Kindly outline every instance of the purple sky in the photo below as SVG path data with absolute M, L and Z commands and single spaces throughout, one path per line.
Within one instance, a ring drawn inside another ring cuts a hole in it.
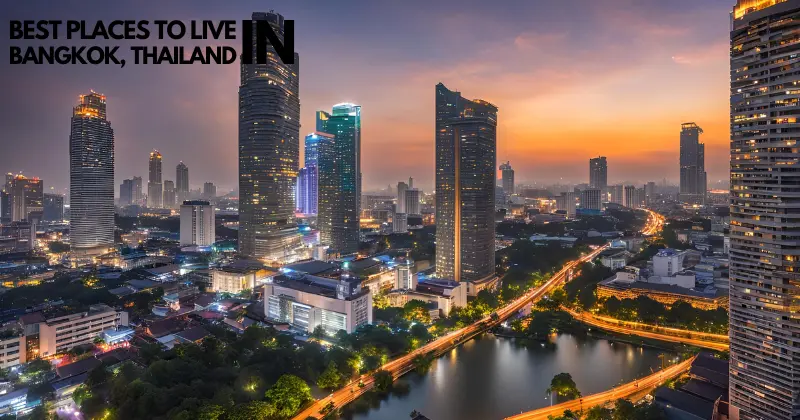
M 510 159 L 520 182 L 586 181 L 589 156 L 608 155 L 610 181 L 677 180 L 677 150 L 680 122 L 695 121 L 705 129 L 709 183 L 728 178 L 728 26 L 733 0 L 652 0 L 464 1 L 217 1 L 122 2 L 88 1 L 2 2 L 3 58 L 0 64 L 5 96 L 0 109 L 0 172 L 18 171 L 43 178 L 46 186 L 62 192 L 67 188 L 69 119 L 78 95 L 92 89 L 108 96 L 108 115 L 116 134 L 116 181 L 136 175 L 146 177 L 148 151 L 156 147 L 164 154 L 164 179 L 174 180 L 178 161 L 188 164 L 192 189 L 212 180 L 222 192 L 237 186 L 237 111 L 238 65 L 133 65 L 129 45 L 159 45 L 160 41 L 111 41 L 128 61 L 127 67 L 79 65 L 8 65 L 9 19 L 80 19 L 88 21 L 122 19 L 228 19 L 240 21 L 255 11 L 275 10 L 296 23 L 296 49 L 300 56 L 301 137 L 314 130 L 313 112 L 339 102 L 354 102 L 363 106 L 363 167 L 365 188 L 381 187 L 412 176 L 425 190 L 433 186 L 434 85 L 440 81 L 470 98 L 486 99 L 499 107 L 498 162 Z M 193 46 L 198 41 L 184 40 L 179 45 Z

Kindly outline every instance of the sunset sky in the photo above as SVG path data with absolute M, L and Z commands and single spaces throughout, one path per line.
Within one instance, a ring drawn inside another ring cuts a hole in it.
M 5 2 L 0 6 L 5 56 L 0 63 L 4 96 L 0 108 L 0 171 L 43 177 L 46 186 L 63 192 L 68 185 L 68 153 L 69 119 L 78 95 L 92 89 L 107 95 L 109 118 L 116 134 L 116 184 L 135 175 L 146 177 L 148 152 L 155 147 L 164 154 L 164 179 L 175 180 L 175 165 L 181 160 L 189 166 L 192 189 L 212 180 L 221 192 L 237 187 L 237 117 L 238 65 L 133 65 L 130 45 L 160 45 L 163 41 L 111 41 L 128 61 L 127 67 L 79 65 L 9 65 L 9 19 L 80 19 L 88 21 L 122 19 L 228 19 L 240 21 L 255 11 L 275 10 L 296 23 L 296 50 L 300 56 L 301 137 L 314 130 L 314 111 L 345 101 L 363 105 L 362 164 L 365 189 L 381 188 L 412 176 L 423 189 L 432 189 L 434 172 L 434 87 L 438 81 L 470 98 L 481 98 L 499 106 L 498 162 L 510 160 L 520 183 L 587 182 L 589 157 L 607 155 L 610 182 L 678 181 L 678 139 L 681 122 L 694 121 L 704 129 L 709 186 L 728 177 L 728 30 L 733 0 L 653 0 L 387 1 L 252 1 L 114 2 L 86 0 L 52 2 L 45 8 L 38 2 Z M 183 40 L 174 45 L 218 45 L 216 41 Z M 238 40 L 228 44 L 241 48 Z

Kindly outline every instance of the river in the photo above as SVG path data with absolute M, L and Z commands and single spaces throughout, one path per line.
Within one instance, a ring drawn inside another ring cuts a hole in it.
M 483 420 L 500 419 L 510 415 L 549 405 L 549 398 L 544 394 L 553 376 L 562 372 L 570 373 L 582 393 L 586 395 L 609 389 L 618 384 L 645 376 L 660 366 L 660 350 L 588 337 L 562 334 L 554 338 L 554 346 L 539 344 L 523 346 L 511 339 L 483 335 L 451 351 L 433 363 L 428 372 L 421 374 L 413 372 L 398 380 L 395 386 L 398 390 L 383 398 L 367 401 L 363 398 L 345 409 L 344 420 L 387 420 L 408 419 L 411 412 L 417 410 L 432 420 Z

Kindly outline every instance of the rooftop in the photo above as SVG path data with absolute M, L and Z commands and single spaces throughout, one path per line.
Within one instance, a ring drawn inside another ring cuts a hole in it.
M 311 260 L 309 261 L 301 262 L 284 266 L 283 268 L 287 270 L 296 271 L 310 274 L 315 275 L 334 270 L 339 266 L 333 263 L 315 260 Z
M 689 413 L 700 418 L 711 419 L 714 408 L 714 403 L 685 392 L 675 390 L 665 387 L 659 387 L 655 393 L 655 399 L 657 403 L 665 404 L 675 409 Z

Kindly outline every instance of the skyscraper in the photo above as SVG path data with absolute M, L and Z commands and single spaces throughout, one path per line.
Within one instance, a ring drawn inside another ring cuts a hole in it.
M 409 188 L 409 185 L 402 181 L 397 183 L 397 201 L 396 212 L 401 213 L 406 213 L 406 192 Z
M 29 178 L 19 173 L 11 180 L 9 197 L 11 204 L 11 211 L 12 221 L 31 220 L 30 214 L 35 212 L 39 213 L 43 211 L 44 192 L 43 191 L 43 181 L 38 178 Z M 41 220 L 41 214 L 38 218 Z
M 81 96 L 79 104 L 74 107 L 71 121 L 70 146 L 70 240 L 72 252 L 76 254 L 90 254 L 104 251 L 114 245 L 114 134 L 106 114 L 106 96 L 94 92 Z
M 142 177 L 136 176 L 132 177 L 133 185 L 133 190 L 132 194 L 133 198 L 132 204 L 138 205 L 140 206 L 144 205 L 143 201 L 142 186 L 143 182 L 142 181 Z
M 205 182 L 203 187 L 203 191 L 202 195 L 204 199 L 209 200 L 213 200 L 217 197 L 216 186 L 211 182 Z
M 295 203 L 294 191 L 299 165 L 300 108 L 299 95 L 299 56 L 295 53 L 293 65 L 281 62 L 271 43 L 266 43 L 267 53 L 267 64 L 242 64 L 239 94 L 239 207 L 240 214 L 239 253 L 275 262 L 286 262 L 291 259 L 295 249 L 302 244 L 294 217 Z M 264 13 L 252 13 L 253 27 L 256 20 L 268 22 L 281 41 L 284 34 L 284 19 L 282 15 L 272 12 Z M 253 57 L 257 56 L 255 49 L 258 43 L 253 41 Z
M 181 161 L 176 167 L 176 180 L 175 185 L 177 202 L 178 206 L 185 201 L 190 199 L 189 192 L 189 171 L 187 166 Z
M 607 159 L 603 156 L 591 158 L 589 162 L 589 175 L 590 173 L 589 186 L 592 188 L 597 188 L 603 191 L 605 191 L 607 187 Z
M 128 206 L 134 203 L 133 194 L 134 188 L 133 179 L 125 179 L 120 186 L 120 190 L 119 201 L 118 203 L 121 207 Z
M 60 222 L 64 220 L 64 196 L 60 194 L 50 194 L 44 193 L 43 220 L 48 221 L 56 221 Z
M 175 208 L 176 202 L 176 191 L 174 182 L 170 180 L 165 180 L 163 183 L 163 207 L 169 209 Z
M 580 197 L 580 205 L 582 210 L 591 210 L 598 211 L 602 209 L 601 190 L 596 188 L 589 188 L 582 191 Z
M 319 157 L 318 146 L 321 137 L 333 137 L 329 134 L 325 133 L 315 132 L 306 136 L 305 141 L 305 166 L 298 177 L 298 199 L 297 208 L 301 213 L 314 215 L 317 214 L 318 200 L 318 161 Z
M 411 215 L 421 215 L 421 191 L 416 188 L 410 188 L 405 191 L 405 210 L 406 214 Z
M 206 201 L 186 201 L 180 205 L 180 245 L 184 246 L 188 245 L 209 246 L 213 245 L 215 238 L 215 217 L 214 208 Z
M 473 282 L 492 278 L 495 273 L 494 239 L 495 233 L 496 133 L 498 107 L 482 100 L 467 100 L 458 92 L 449 90 L 440 82 L 436 87 L 436 146 L 435 200 L 436 214 L 436 276 L 461 281 Z
M 163 208 L 163 195 L 162 172 L 162 157 L 161 153 L 155 150 L 149 154 L 149 167 L 147 207 L 154 208 Z
M 704 131 L 692 121 L 681 125 L 680 142 L 680 200 L 686 203 L 693 204 L 705 204 L 705 199 L 707 187 L 704 160 L 704 144 L 700 142 L 699 136 Z
M 317 130 L 334 136 L 332 153 L 327 149 L 324 154 L 320 143 L 318 171 L 319 194 L 318 217 L 321 243 L 330 246 L 331 251 L 343 254 L 353 253 L 358 250 L 361 188 L 360 158 L 361 152 L 361 106 L 349 103 L 342 103 L 333 106 L 332 112 L 317 111 Z M 326 194 L 330 194 L 334 188 L 338 188 L 336 197 L 326 196 L 323 201 L 323 184 L 326 189 Z
M 800 202 L 797 197 L 800 183 L 800 156 L 796 148 L 796 118 L 792 107 L 800 101 L 800 93 L 795 86 L 800 79 L 795 68 L 800 47 L 796 41 L 800 18 L 800 0 L 766 1 L 739 0 L 733 10 L 731 35 L 730 104 L 731 137 L 730 146 L 730 249 L 729 253 L 730 305 L 730 388 L 731 416 L 739 413 L 742 420 L 792 420 L 800 417 L 800 322 L 797 317 L 800 281 L 798 254 L 800 232 L 794 227 L 800 220 Z
M 501 176 L 502 180 L 502 187 L 504 192 L 509 196 L 513 195 L 515 192 L 515 188 L 514 171 L 508 160 L 506 163 L 500 165 Z

